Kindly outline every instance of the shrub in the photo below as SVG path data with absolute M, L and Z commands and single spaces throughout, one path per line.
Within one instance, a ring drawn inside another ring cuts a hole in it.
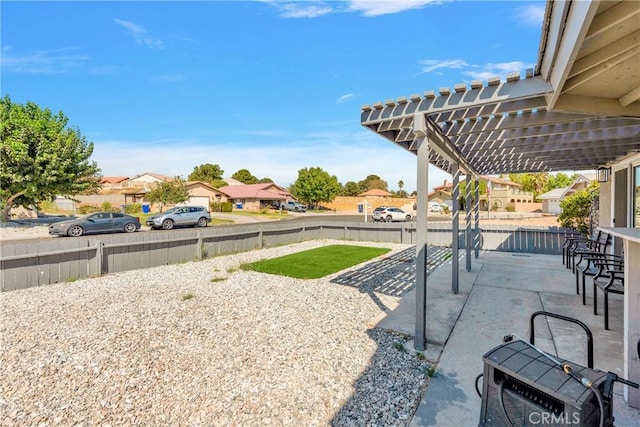
M 589 225 L 592 201 L 598 195 L 599 191 L 598 183 L 593 183 L 586 189 L 578 191 L 562 200 L 560 204 L 562 211 L 558 218 L 559 222 L 562 227 L 571 228 L 583 234 L 587 234 L 589 230 Z
M 79 213 L 82 215 L 90 214 L 91 213 L 98 212 L 99 209 L 97 207 L 89 205 L 83 205 L 78 208 Z
M 210 211 L 213 212 L 221 212 L 221 202 L 217 201 L 213 201 L 211 202 L 210 203 Z
M 101 208 L 102 211 L 109 212 L 117 211 L 119 209 L 114 208 L 112 204 L 110 202 L 106 202 L 106 201 L 102 203 Z
M 129 214 L 138 214 L 142 213 L 142 205 L 137 203 L 135 204 L 125 205 L 124 208 L 124 213 Z
M 39 203 L 39 210 L 45 212 L 52 212 L 56 210 L 55 202 L 51 201 L 43 201 Z
M 515 212 L 515 206 L 511 205 L 507 205 L 505 208 L 505 211 L 510 212 Z
M 222 202 L 221 205 L 221 212 L 232 212 L 233 208 L 233 203 L 229 202 Z

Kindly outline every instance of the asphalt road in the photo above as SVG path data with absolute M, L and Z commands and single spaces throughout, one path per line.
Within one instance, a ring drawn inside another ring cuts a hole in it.
M 285 221 L 300 222 L 313 222 L 326 221 L 349 222 L 364 222 L 364 215 L 326 214 L 302 213 L 290 213 L 289 218 Z M 258 217 L 213 213 L 214 217 L 234 220 L 236 224 L 264 222 L 272 221 L 269 219 L 260 219 Z M 55 237 L 48 236 L 46 237 L 35 237 L 20 239 L 13 239 L 2 241 L 0 245 L 8 244 L 31 243 L 36 243 L 40 241 L 44 241 Z M 139 232 L 152 233 L 166 233 L 171 231 L 159 230 L 151 230 L 144 226 Z M 451 219 L 447 217 L 429 217 L 429 221 L 450 221 Z M 373 222 L 371 215 L 367 219 L 368 222 Z M 30 221 L 24 221 L 27 223 Z

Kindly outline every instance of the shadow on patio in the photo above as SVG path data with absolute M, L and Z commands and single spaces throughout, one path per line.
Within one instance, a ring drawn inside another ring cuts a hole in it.
M 484 251 L 478 260 L 473 259 L 471 271 L 466 271 L 461 261 L 459 294 L 451 293 L 451 264 L 445 261 L 451 257 L 443 254 L 427 280 L 427 359 L 439 365 L 411 422 L 412 426 L 478 425 L 481 401 L 475 391 L 474 380 L 483 370 L 483 355 L 502 343 L 503 336 L 514 333 L 527 339 L 529 335 L 529 320 L 532 313 L 543 310 L 575 318 L 585 323 L 593 332 L 595 369 L 611 371 L 623 377 L 623 302 L 621 297 L 610 300 L 610 331 L 604 330 L 602 310 L 598 316 L 593 315 L 592 289 L 587 285 L 587 304 L 583 305 L 581 296 L 575 294 L 574 275 L 562 265 L 561 256 Z M 336 278 L 335 282 L 360 288 L 374 297 L 376 292 L 403 297 L 397 307 L 387 311 L 370 323 L 377 328 L 413 337 L 415 324 L 414 261 L 415 251 L 411 248 L 393 257 Z M 541 317 L 536 320 L 536 345 L 549 353 L 583 366 L 587 366 L 585 333 L 578 326 L 555 319 Z M 623 398 L 623 385 L 616 383 L 614 389 L 614 412 L 617 426 L 636 426 L 640 411 L 628 407 Z M 375 357 L 361 378 L 367 378 L 376 367 Z M 413 354 L 410 340 L 406 345 L 408 352 Z
M 415 247 L 411 247 L 377 261 L 371 262 L 358 269 L 349 271 L 334 278 L 330 282 L 356 288 L 361 292 L 367 293 L 383 312 L 389 309 L 378 297 L 376 293 L 396 297 L 402 297 L 415 287 Z M 431 246 L 428 249 L 428 257 L 427 274 L 430 274 L 451 258 L 451 248 Z

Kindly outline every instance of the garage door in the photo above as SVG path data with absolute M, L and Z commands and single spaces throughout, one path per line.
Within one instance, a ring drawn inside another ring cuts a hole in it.
M 188 204 L 191 205 L 200 206 L 204 206 L 208 211 L 209 209 L 209 198 L 207 197 L 199 197 L 193 196 L 188 200 Z

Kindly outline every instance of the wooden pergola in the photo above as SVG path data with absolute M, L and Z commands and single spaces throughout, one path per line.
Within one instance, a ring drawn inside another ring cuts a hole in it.
M 362 106 L 360 124 L 417 156 L 417 204 L 416 321 L 415 348 L 425 349 L 427 212 L 428 169 L 431 164 L 453 175 L 455 201 L 461 173 L 466 176 L 467 236 L 471 235 L 471 179 L 478 180 L 480 175 L 573 170 L 591 170 L 611 165 L 632 154 L 640 152 L 640 1 L 547 0 L 536 68 L 512 73 L 503 81 L 498 77 L 445 88 Z M 458 212 L 454 208 L 452 246 L 455 254 L 458 249 Z M 458 281 L 457 256 L 453 256 L 452 291 L 457 293 Z M 471 239 L 467 238 L 467 270 L 471 269 Z M 478 228 L 478 204 L 472 207 L 475 212 L 475 228 Z M 632 336 L 626 331 L 625 341 Z

